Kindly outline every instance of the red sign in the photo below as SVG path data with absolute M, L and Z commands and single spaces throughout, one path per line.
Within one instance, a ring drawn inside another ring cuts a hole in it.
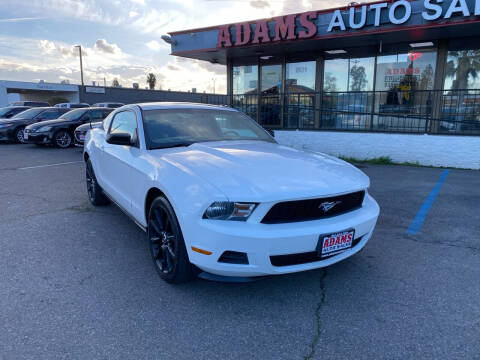
M 306 39 L 315 36 L 317 32 L 317 27 L 314 21 L 317 17 L 317 12 L 313 11 L 295 15 L 281 16 L 273 19 L 274 23 L 274 36 L 271 36 L 269 29 L 267 20 L 259 20 L 252 24 L 247 22 L 237 24 L 230 26 L 228 25 L 220 26 L 218 35 L 217 48 L 226 48 L 234 46 L 240 46 L 250 44 L 260 44 L 286 40 Z M 235 29 L 235 40 L 233 41 L 231 37 L 231 29 Z M 296 32 L 297 26 L 297 17 L 301 28 L 302 29 Z
M 408 58 L 409 56 L 409 60 L 413 62 L 414 61 L 422 57 L 424 55 L 420 52 L 416 52 L 418 53 L 411 52 L 413 53 L 409 53 Z

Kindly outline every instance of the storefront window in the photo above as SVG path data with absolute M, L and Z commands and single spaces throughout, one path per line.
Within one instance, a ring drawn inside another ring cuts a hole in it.
M 381 56 L 377 57 L 376 91 L 390 91 L 394 89 L 405 91 L 416 90 L 429 90 L 433 88 L 434 75 L 437 55 L 435 51 L 424 51 L 422 52 L 413 52 L 393 55 Z
M 251 93 L 256 92 L 258 85 L 258 65 L 251 65 L 247 66 L 233 66 L 233 94 L 240 94 Z
M 314 110 L 315 94 L 312 93 L 315 91 L 316 67 L 316 61 L 309 61 L 307 62 L 286 63 L 285 103 L 284 108 L 284 122 L 286 127 L 291 128 L 309 128 L 314 127 Z
M 440 131 L 446 132 L 469 131 L 478 131 L 480 128 L 480 119 L 478 115 L 480 111 L 480 73 L 480 49 L 465 50 L 451 51 L 448 52 L 446 67 L 446 74 L 444 86 L 446 91 L 443 95 L 441 114 Z
M 433 96 L 429 90 L 433 89 L 437 54 L 435 50 L 428 50 L 377 57 L 375 108 L 375 112 L 381 114 L 373 116 L 373 128 L 383 130 L 395 131 L 400 129 L 404 131 L 417 131 L 425 127 L 426 118 L 431 116 Z
M 315 61 L 307 61 L 309 62 L 304 62 L 288 63 L 286 66 L 286 92 L 293 92 L 293 93 L 315 91 L 315 83 L 316 65 Z
M 261 70 L 261 112 L 260 123 L 267 126 L 276 127 L 281 126 L 281 108 L 280 95 L 282 87 L 282 65 L 278 64 L 279 65 L 262 65 Z
M 349 70 L 348 87 L 349 91 L 369 91 L 373 90 L 373 82 L 374 74 L 375 60 L 372 56 L 372 58 L 365 58 L 351 59 L 349 63 Z
M 326 92 L 347 91 L 348 87 L 349 59 L 335 59 L 333 60 L 326 60 L 324 68 L 324 77 L 323 90 Z
M 233 66 L 233 106 L 255 119 L 257 118 L 257 110 L 258 96 L 257 92 L 258 86 L 258 65 L 252 65 L 248 66 Z
M 449 51 L 448 53 L 446 69 L 445 88 L 454 90 L 463 89 L 480 89 L 480 49 L 475 49 L 473 50 Z
M 364 128 L 370 117 L 368 113 L 371 112 L 373 95 L 374 94 L 367 92 L 373 90 L 373 85 L 375 62 L 375 58 L 371 57 L 369 58 L 335 59 L 325 61 L 324 90 L 322 102 L 322 127 L 326 128 L 357 129 Z
M 261 87 L 262 93 L 280 93 L 281 89 L 282 69 L 282 65 L 263 65 L 261 69 L 262 69 L 261 74 Z

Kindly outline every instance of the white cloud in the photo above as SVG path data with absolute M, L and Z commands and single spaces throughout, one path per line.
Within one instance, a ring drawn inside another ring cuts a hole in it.
M 149 49 L 155 51 L 159 51 L 162 49 L 170 49 L 170 46 L 165 43 L 166 44 L 161 44 L 161 43 L 155 40 L 151 40 L 145 44 Z
M 94 46 L 94 49 L 100 52 L 102 52 L 110 54 L 119 54 L 121 51 L 119 47 L 115 44 L 110 44 L 104 39 L 97 39 Z
M 129 18 L 132 18 L 137 16 L 140 14 L 136 11 L 130 11 L 128 14 Z

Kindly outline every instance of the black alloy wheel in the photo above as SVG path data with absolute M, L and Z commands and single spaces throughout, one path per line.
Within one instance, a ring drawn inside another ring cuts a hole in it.
M 61 130 L 54 134 L 54 143 L 56 147 L 61 148 L 67 148 L 71 146 L 72 144 L 72 137 L 67 131 Z
M 86 180 L 87 190 L 90 202 L 95 206 L 99 206 L 108 204 L 109 202 L 108 198 L 104 194 L 101 188 L 98 184 L 93 168 L 90 158 L 86 164 Z
M 191 279 L 192 275 L 192 266 L 189 261 L 182 233 L 179 224 L 172 207 L 164 197 L 159 197 L 153 201 L 150 209 L 148 223 L 148 235 L 150 251 L 156 269 L 162 279 L 169 283 L 182 283 Z
M 24 144 L 25 142 L 24 136 L 24 132 L 25 128 L 24 127 L 20 127 L 15 130 L 14 137 L 15 142 Z

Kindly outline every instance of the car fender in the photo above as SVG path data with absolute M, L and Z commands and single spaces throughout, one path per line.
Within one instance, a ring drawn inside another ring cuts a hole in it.
M 228 201 L 228 198 L 221 190 L 187 169 L 165 160 L 156 158 L 152 156 L 145 156 L 145 162 L 149 168 L 144 168 L 140 170 L 149 175 L 145 182 L 145 186 L 143 200 L 143 214 L 133 214 L 142 225 L 147 226 L 148 209 L 146 209 L 148 192 L 152 189 L 155 188 L 161 191 L 170 203 L 184 232 L 184 236 L 192 236 L 189 231 L 190 225 L 189 221 L 200 221 L 205 210 L 213 201 Z

